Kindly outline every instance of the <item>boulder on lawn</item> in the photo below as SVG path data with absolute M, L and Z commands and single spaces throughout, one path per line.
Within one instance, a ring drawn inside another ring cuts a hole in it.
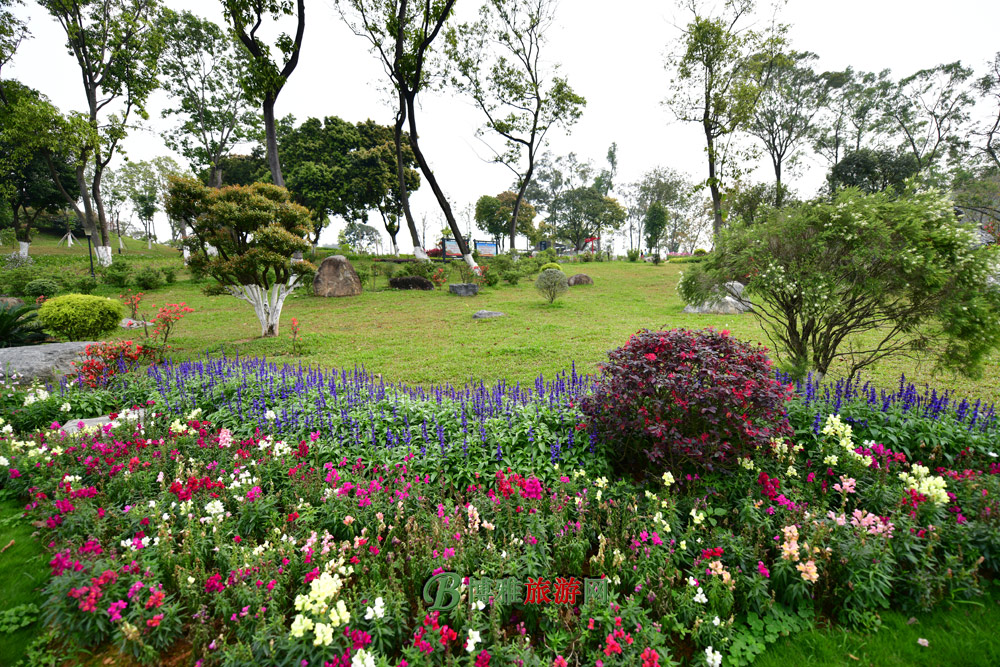
M 743 297 L 744 284 L 734 281 L 725 283 L 725 289 L 717 294 L 718 298 L 701 304 L 690 304 L 684 308 L 683 312 L 691 314 L 724 314 L 728 315 L 741 314 L 752 310 L 752 304 Z
M 505 313 L 497 311 L 479 310 L 473 314 L 473 319 L 485 319 L 501 317 L 505 315 Z
M 356 296 L 362 294 L 362 286 L 359 276 L 349 261 L 343 255 L 335 255 L 324 259 L 313 279 L 314 294 L 323 297 L 337 297 Z
M 143 328 L 147 326 L 155 326 L 155 323 L 151 322 L 145 322 L 126 317 L 121 320 L 120 325 L 121 328 L 129 330 Z
M 9 308 L 11 309 L 25 305 L 23 300 L 19 298 L 15 297 L 4 296 L 0 296 L 0 308 Z
M 449 293 L 465 297 L 477 296 L 479 287 L 474 283 L 459 283 L 457 284 L 449 284 Z
M 588 275 L 580 273 L 572 276 L 568 279 L 568 286 L 588 285 L 592 285 L 593 281 Z
M 420 276 L 397 276 L 389 279 L 389 287 L 393 289 L 408 290 L 434 290 L 434 284 L 428 278 Z
M 18 374 L 21 386 L 25 386 L 36 380 L 43 382 L 55 382 L 61 374 L 73 372 L 74 368 L 70 362 L 79 361 L 87 345 L 93 344 L 93 340 L 89 342 L 70 342 L 18 347 L 0 348 L 0 377 L 4 377 L 6 373 Z

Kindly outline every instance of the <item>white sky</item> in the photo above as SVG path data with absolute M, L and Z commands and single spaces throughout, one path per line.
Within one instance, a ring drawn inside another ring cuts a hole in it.
M 663 65 L 664 55 L 689 16 L 670 2 L 647 0 L 562 0 L 545 54 L 550 62 L 561 63 L 563 74 L 588 103 L 572 134 L 551 133 L 548 146 L 556 155 L 572 152 L 601 166 L 610 143 L 618 142 L 619 183 L 631 182 L 656 165 L 671 166 L 702 180 L 705 176 L 704 141 L 697 125 L 677 123 L 662 103 L 667 93 L 668 75 Z M 944 62 L 960 60 L 981 74 L 1000 46 L 995 34 L 1000 21 L 1000 3 L 989 0 L 953 0 L 947 3 L 921 0 L 790 0 L 779 14 L 779 21 L 790 25 L 789 38 L 793 48 L 818 53 L 817 70 L 840 70 L 849 65 L 867 72 L 890 68 L 895 78 Z M 298 122 L 310 117 L 338 116 L 353 123 L 370 118 L 389 125 L 394 115 L 381 92 L 382 69 L 364 40 L 352 34 L 340 19 L 331 0 L 306 0 L 307 22 L 299 65 L 278 97 L 276 115 L 294 114 Z M 508 188 L 513 180 L 508 168 L 488 162 L 491 153 L 475 135 L 482 116 L 463 99 L 449 93 L 425 95 L 417 119 L 423 150 L 459 217 L 483 194 L 496 194 Z M 65 37 L 56 21 L 29 0 L 29 5 L 14 10 L 28 19 L 33 38 L 23 43 L 13 63 L 3 73 L 46 94 L 62 111 L 86 109 L 78 65 L 64 47 Z M 170 153 L 158 135 L 173 125 L 159 117 L 167 98 L 161 90 L 150 97 L 148 130 L 132 132 L 123 145 L 132 159 L 146 159 Z M 416 220 L 427 214 L 427 239 L 433 239 L 446 224 L 426 183 L 412 199 Z M 789 184 L 802 195 L 812 195 L 823 178 L 824 165 L 813 159 Z M 166 0 L 171 9 L 187 9 L 222 24 L 221 4 L 212 0 Z M 335 220 L 322 236 L 321 244 L 334 244 L 342 222 Z M 463 18 L 475 11 L 479 3 L 464 0 L 458 4 Z M 161 239 L 169 238 L 169 228 L 161 213 L 156 225 Z M 405 252 L 411 247 L 405 227 L 397 236 Z M 755 174 L 758 181 L 771 179 L 768 166 Z M 370 224 L 382 228 L 376 215 Z

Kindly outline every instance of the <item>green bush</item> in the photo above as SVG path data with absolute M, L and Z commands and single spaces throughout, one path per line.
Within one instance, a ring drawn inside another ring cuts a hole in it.
M 173 284 L 176 280 L 177 268 L 173 266 L 169 266 L 162 269 L 162 271 L 166 284 Z
M 162 273 L 158 270 L 150 267 L 146 267 L 137 273 L 134 280 L 138 288 L 144 291 L 154 290 L 162 286 L 163 282 Z
M 202 293 L 207 296 L 215 296 L 228 295 L 229 292 L 225 286 L 214 280 L 202 287 Z
M 132 266 L 123 258 L 119 254 L 113 257 L 111 265 L 104 268 L 102 275 L 104 282 L 115 287 L 122 288 L 127 287 L 130 281 L 133 270 Z
M 76 294 L 71 294 L 50 299 L 43 304 L 39 311 L 39 320 L 46 329 L 70 340 L 94 340 L 114 331 L 125 314 L 123 305 L 111 299 L 95 296 Z
M 91 294 L 96 288 L 98 284 L 96 278 L 88 275 L 84 275 L 71 282 L 71 289 L 76 293 L 87 295 Z
M 633 262 L 637 262 L 641 253 L 640 249 L 628 249 L 627 254 L 628 261 Z
M 51 297 L 57 294 L 61 289 L 61 285 L 56 281 L 50 278 L 40 278 L 30 282 L 25 286 L 24 291 L 25 295 L 36 299 L 41 296 Z
M 27 296 L 25 289 L 28 284 L 33 281 L 44 277 L 52 272 L 46 270 L 39 266 L 35 265 L 22 266 L 22 267 L 6 269 L 0 273 L 0 292 L 14 296 Z
M 543 272 L 547 270 L 554 270 L 562 272 L 562 267 L 558 263 L 552 262 L 544 264 L 539 268 Z
M 491 270 L 488 270 L 483 277 L 483 280 L 486 286 L 491 287 L 495 287 L 500 281 L 500 276 L 495 272 Z
M 706 250 L 702 248 L 697 248 L 693 253 L 694 256 L 701 256 L 706 255 L 708 254 L 707 250 Z
M 402 269 L 398 274 L 402 276 L 417 276 L 429 279 L 433 274 L 435 270 L 434 262 L 411 262 L 403 265 Z
M 547 299 L 550 304 L 559 296 L 568 290 L 568 279 L 562 271 L 557 269 L 546 269 L 541 272 L 535 282 L 536 289 Z
M 521 276 L 518 272 L 512 270 L 508 270 L 502 274 L 501 278 L 507 283 L 513 286 L 517 285 L 519 281 Z
M 652 263 L 655 265 L 659 265 L 661 262 L 661 257 L 659 253 L 656 253 L 652 255 Z
M 705 261 L 707 255 L 694 255 L 690 256 L 683 256 L 673 257 L 668 260 L 669 263 L 699 263 Z
M 585 252 L 578 256 L 581 262 L 587 263 L 595 261 L 595 254 L 591 252 Z

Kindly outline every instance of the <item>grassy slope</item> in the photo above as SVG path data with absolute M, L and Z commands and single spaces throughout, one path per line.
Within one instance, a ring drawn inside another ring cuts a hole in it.
M 23 503 L 16 500 L 4 500 L 0 504 L 0 549 L 13 540 L 13 544 L 0 554 L 0 581 L 2 585 L 2 596 L 0 600 L 0 613 L 24 604 L 33 603 L 41 607 L 37 588 L 46 582 L 48 575 L 45 556 L 41 545 L 32 535 L 34 528 L 20 519 L 23 509 Z M 0 643 L 0 665 L 13 665 L 19 660 L 27 646 L 40 629 L 40 622 L 35 623 L 12 634 L 2 636 Z

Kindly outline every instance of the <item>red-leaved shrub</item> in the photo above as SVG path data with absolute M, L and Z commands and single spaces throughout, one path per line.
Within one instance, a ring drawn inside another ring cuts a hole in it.
M 631 337 L 626 345 L 609 353 L 610 361 L 604 365 L 595 390 L 580 404 L 589 428 L 595 431 L 615 471 L 639 476 L 645 472 L 706 472 L 729 469 L 738 464 L 737 458 L 770 452 L 772 438 L 784 438 L 793 435 L 783 404 L 791 397 L 791 388 L 776 382 L 764 347 L 750 345 L 731 337 L 727 331 L 677 329 L 659 332 L 641 331 Z

